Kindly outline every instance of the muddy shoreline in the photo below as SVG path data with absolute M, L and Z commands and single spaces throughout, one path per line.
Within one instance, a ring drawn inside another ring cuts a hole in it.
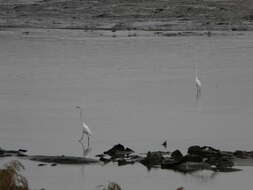
M 253 3 L 249 0 L 236 1 L 234 0 L 207 0 L 203 1 L 197 0 L 162 0 L 154 1 L 148 0 L 140 1 L 106 0 L 91 0 L 87 1 L 73 0 L 35 0 L 31 1 L 19 0 L 15 0 L 7 3 L 4 1 L 0 1 L 0 28 L 23 28 L 68 29 L 91 30 L 110 30 L 113 32 L 121 30 L 168 31 L 204 31 L 202 30 L 211 31 L 215 30 L 224 31 L 232 30 L 235 31 L 253 31 Z

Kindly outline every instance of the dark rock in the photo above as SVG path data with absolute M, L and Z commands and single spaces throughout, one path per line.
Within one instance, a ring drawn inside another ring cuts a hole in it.
M 233 167 L 234 165 L 233 161 L 229 158 L 223 157 L 210 157 L 206 160 L 206 164 L 207 163 L 213 166 L 214 166 L 219 170 L 224 170 L 224 169 Z
M 188 162 L 186 161 L 193 162 L 202 162 L 203 161 L 203 157 L 202 157 L 198 155 L 194 155 L 188 154 L 184 156 L 181 160 L 181 162 Z
M 122 159 L 118 160 L 118 166 L 121 166 L 130 164 L 134 164 L 135 162 L 130 159 Z
M 107 163 L 111 161 L 111 159 L 106 159 L 108 158 L 101 157 L 99 160 L 105 163 Z
M 0 146 L 0 155 L 4 154 L 4 148 L 3 150 Z
M 253 158 L 253 151 L 244 151 L 238 150 L 233 153 L 233 154 L 236 158 L 247 159 Z
M 171 153 L 171 157 L 174 159 L 179 161 L 180 160 L 183 158 L 183 154 L 178 150 L 175 150 L 175 151 Z
M 123 157 L 128 156 L 128 155 L 133 153 L 134 151 L 131 149 L 127 147 L 126 149 L 123 145 L 119 144 L 112 147 L 112 148 L 107 151 L 104 152 L 104 154 L 106 154 L 112 157 L 112 158 Z
M 129 159 L 130 159 L 134 162 L 140 162 L 144 160 L 145 158 L 145 157 L 138 155 L 131 155 Z
M 164 169 L 173 169 L 177 168 L 178 165 L 181 164 L 181 161 L 178 161 L 171 158 L 166 158 L 168 159 L 164 159 L 161 164 L 161 168 Z
M 202 151 L 213 153 L 218 153 L 216 154 L 220 153 L 220 150 L 214 148 L 209 146 L 205 146 L 201 147 Z
M 27 150 L 25 149 L 18 149 L 19 152 L 27 152 Z
M 161 152 L 148 152 L 146 156 L 146 157 L 140 162 L 146 166 L 148 166 L 161 165 L 163 160 L 164 160 L 163 156 Z
M 217 149 L 215 149 L 209 146 L 205 146 L 201 147 L 197 145 L 193 146 L 192 146 L 188 148 L 188 154 L 193 154 L 205 157 L 213 156 L 217 156 L 220 155 L 220 151 Z
M 234 152 L 234 156 L 238 157 L 239 158 L 244 158 L 245 156 L 244 152 L 240 150 L 238 150 Z
M 38 166 L 44 166 L 48 164 L 39 163 L 41 164 L 38 164 Z
M 125 149 L 125 147 L 123 145 L 119 144 L 116 145 L 112 147 L 112 148 L 107 151 L 104 152 L 104 154 L 107 154 L 111 156 L 112 155 L 113 155 L 118 151 L 124 151 Z
M 196 145 L 194 146 L 192 146 L 188 148 L 188 154 L 193 154 L 200 155 L 202 152 L 202 150 L 200 146 Z

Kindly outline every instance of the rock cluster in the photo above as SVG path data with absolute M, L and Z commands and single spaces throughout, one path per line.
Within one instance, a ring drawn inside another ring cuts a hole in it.
M 97 155 L 98 159 L 83 157 L 70 156 L 62 155 L 58 156 L 40 155 L 29 155 L 25 154 L 26 150 L 22 149 L 16 150 L 6 150 L 0 147 L 0 157 L 8 157 L 13 156 L 40 162 L 46 163 L 50 163 L 54 165 L 59 164 L 92 164 L 101 162 L 106 163 L 112 162 L 116 163 L 120 166 L 130 164 L 140 163 L 147 167 L 148 169 L 155 168 L 167 169 L 177 171 L 184 173 L 188 173 L 193 172 L 200 170 L 211 170 L 215 172 L 227 172 L 240 171 L 240 169 L 235 168 L 235 165 L 241 164 L 243 165 L 247 164 L 252 166 L 253 160 L 253 151 L 249 151 L 237 150 L 233 152 L 229 151 L 223 151 L 214 148 L 210 146 L 199 146 L 197 145 L 189 147 L 187 152 L 185 155 L 179 150 L 175 150 L 171 152 L 163 151 L 149 151 L 146 153 L 137 153 L 133 150 L 121 144 L 117 144 L 108 150 L 103 152 L 102 154 Z
M 96 156 L 100 157 L 100 161 L 106 162 L 116 162 L 120 165 L 133 164 L 137 162 L 142 164 L 149 169 L 156 167 L 163 169 L 169 169 L 185 173 L 193 172 L 199 170 L 210 170 L 218 172 L 226 172 L 239 171 L 240 169 L 234 168 L 234 161 L 236 158 L 245 159 L 253 158 L 253 152 L 240 151 L 230 152 L 226 151 L 222 151 L 209 146 L 200 146 L 196 145 L 188 148 L 187 154 L 183 155 L 180 150 L 176 150 L 172 152 L 156 151 L 150 151 L 145 154 L 136 154 L 131 148 L 127 148 L 120 144 L 118 144 L 102 154 Z

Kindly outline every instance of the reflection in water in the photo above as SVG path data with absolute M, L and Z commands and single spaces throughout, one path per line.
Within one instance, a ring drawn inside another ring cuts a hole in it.
M 83 157 L 87 156 L 91 151 L 92 149 L 88 147 L 86 148 L 82 141 L 78 141 L 81 145 L 82 149 L 82 153 Z M 85 166 L 83 163 L 81 166 L 81 174 L 84 178 L 85 174 Z
M 88 155 L 88 153 L 90 153 L 92 149 L 91 147 L 87 146 L 87 149 L 85 146 L 82 141 L 78 141 L 81 145 L 82 146 L 82 150 L 83 154 L 82 153 L 83 157 L 84 157 Z
M 89 109 L 87 114 L 88 122 L 93 119 L 94 126 L 102 126 L 96 132 L 97 141 L 95 142 L 96 151 L 101 152 L 105 147 L 115 143 L 119 140 L 127 143 L 143 152 L 147 147 L 151 150 L 157 147 L 155 142 L 165 136 L 168 140 L 167 145 L 170 149 L 185 147 L 189 145 L 202 144 L 231 149 L 251 149 L 253 145 L 252 140 L 252 123 L 253 101 L 250 101 L 253 95 L 252 83 L 253 79 L 252 49 L 253 37 L 251 33 L 244 36 L 221 36 L 215 35 L 207 39 L 203 36 L 160 38 L 139 37 L 135 38 L 86 38 L 82 40 L 61 39 L 47 38 L 47 34 L 41 38 L 39 31 L 33 39 L 20 38 L 11 34 L 2 35 L 6 31 L 1 31 L 0 46 L 1 53 L 0 76 L 0 108 L 1 130 L 0 134 L 1 144 L 8 146 L 18 144 L 31 145 L 30 151 L 35 152 L 42 151 L 54 155 L 56 148 L 60 151 L 80 149 L 80 154 L 86 155 L 87 150 L 83 150 L 79 144 L 70 142 L 66 139 L 70 136 L 74 136 L 78 131 L 81 123 L 75 128 L 70 127 L 77 117 L 69 111 L 69 107 L 87 99 L 84 105 Z M 107 166 L 103 168 L 83 165 L 60 167 L 53 169 L 49 167 L 31 171 L 31 178 L 35 187 L 46 184 L 48 189 L 60 190 L 65 188 L 72 189 L 91 189 L 106 178 L 121 180 L 128 189 L 168 189 L 168 183 L 178 183 L 174 187 L 190 185 L 194 190 L 233 189 L 246 189 L 253 183 L 249 177 L 253 175 L 251 169 L 232 175 L 219 174 L 214 180 L 215 184 L 202 188 L 198 188 L 197 180 L 189 183 L 182 181 L 181 175 L 168 172 L 169 178 L 163 178 L 152 173 L 148 179 L 143 173 L 145 169 L 141 166 L 114 168 Z M 195 74 L 192 68 L 194 63 L 198 64 L 199 78 L 202 83 L 202 93 L 197 105 L 192 105 L 195 101 Z M 63 138 L 54 139 L 58 132 L 64 128 Z M 81 176 L 81 167 L 86 167 L 85 178 Z M 60 170 L 67 171 L 61 176 Z M 86 182 L 75 183 L 79 179 Z M 214 86 L 219 83 L 218 91 Z M 73 30 L 65 33 L 72 34 Z M 203 176 L 196 178 L 203 180 Z
M 199 170 L 201 171 L 198 171 L 194 172 L 189 174 L 191 175 L 185 174 L 186 175 L 191 178 L 197 180 L 198 183 L 206 183 L 212 180 L 214 180 L 214 179 L 218 174 L 219 173 L 211 170 Z

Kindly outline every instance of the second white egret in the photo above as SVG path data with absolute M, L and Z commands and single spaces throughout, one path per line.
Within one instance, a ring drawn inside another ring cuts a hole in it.
M 202 84 L 200 80 L 199 81 L 198 73 L 197 69 L 195 64 L 194 63 L 195 76 L 195 80 L 196 94 L 196 98 L 198 99 L 201 94 L 201 90 Z

